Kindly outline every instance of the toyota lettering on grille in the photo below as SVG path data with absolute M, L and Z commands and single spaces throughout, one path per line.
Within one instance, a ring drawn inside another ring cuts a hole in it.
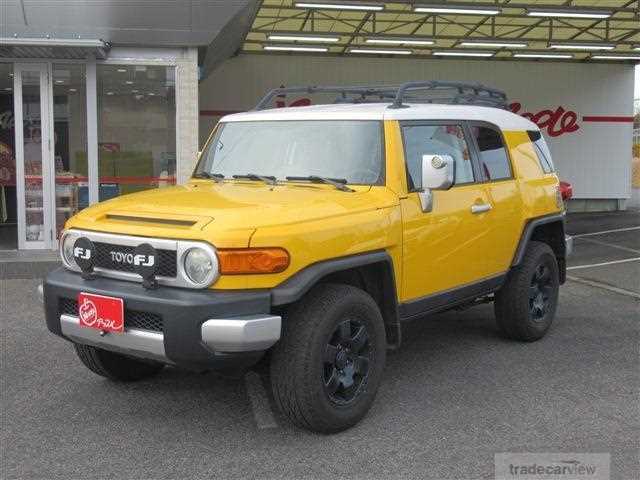
M 155 262 L 155 256 L 153 255 L 136 254 L 132 253 L 126 253 L 118 251 L 110 251 L 110 254 L 112 262 L 131 265 L 149 267 L 154 266 Z

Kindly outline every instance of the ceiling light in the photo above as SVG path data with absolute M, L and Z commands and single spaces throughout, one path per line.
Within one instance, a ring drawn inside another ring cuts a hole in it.
M 573 58 L 573 54 L 568 54 L 570 53 L 565 54 L 543 53 L 514 53 L 513 56 L 515 58 L 536 58 L 559 59 L 569 59 Z
M 476 47 L 499 48 L 525 48 L 529 45 L 527 43 L 519 42 L 518 43 L 514 42 L 513 43 L 493 41 L 465 41 L 460 43 L 460 46 L 467 47 Z
M 265 45 L 262 50 L 273 51 L 285 51 L 306 52 L 328 52 L 328 47 L 319 47 L 287 46 Z
M 127 71 L 128 70 L 123 68 L 119 68 L 118 67 L 117 72 L 122 73 L 126 73 Z
M 62 84 L 65 82 L 62 80 L 55 80 L 55 83 L 58 84 Z
M 10 91 L 14 90 L 11 88 L 13 87 L 7 87 L 3 90 Z
M 556 49 L 581 50 L 613 50 L 615 47 L 615 45 L 605 44 L 591 44 L 583 43 L 585 44 L 577 43 L 570 44 L 553 44 L 549 45 L 549 48 Z
M 535 17 L 549 17 L 572 18 L 587 18 L 602 19 L 610 17 L 613 14 L 609 11 L 601 10 L 577 9 L 540 9 L 536 8 L 527 10 L 527 15 Z
M 348 53 L 363 54 L 370 54 L 391 55 L 409 55 L 413 52 L 411 50 L 399 49 L 369 49 L 351 48 Z
M 342 3 L 322 3 L 300 2 L 296 2 L 294 7 L 300 8 L 323 9 L 348 10 L 378 11 L 382 11 L 384 9 L 384 5 L 376 4 Z
M 155 93 L 151 92 L 147 93 L 148 96 L 155 96 Z
M 433 45 L 435 42 L 432 40 L 423 39 L 405 38 L 394 38 L 392 37 L 386 38 L 373 37 L 365 39 L 365 43 L 374 44 L 399 45 Z
M 124 82 L 126 83 L 124 84 L 131 85 L 135 82 L 128 80 Z
M 106 93 L 109 97 L 110 96 L 114 95 L 114 92 L 108 92 Z
M 446 5 L 416 5 L 413 10 L 418 13 L 431 13 L 454 14 L 483 15 L 497 15 L 501 13 L 501 8 L 491 6 L 473 5 L 456 6 Z
M 593 55 L 589 58 L 593 59 L 600 60 L 633 60 L 640 61 L 640 55 Z
M 282 34 L 269 34 L 267 39 L 274 41 L 291 41 L 314 42 L 338 42 L 340 39 L 340 37 L 334 36 L 322 36 L 304 35 Z
M 77 90 L 76 88 L 70 88 L 69 91 L 70 92 L 74 93 L 78 91 Z
M 132 90 L 131 93 L 135 94 L 139 92 L 139 90 Z
M 490 57 L 495 55 L 495 52 L 484 52 L 450 51 L 434 51 L 431 55 L 438 56 L 445 56 L 468 57 Z
M 636 46 L 632 49 L 636 51 L 640 51 L 640 46 Z

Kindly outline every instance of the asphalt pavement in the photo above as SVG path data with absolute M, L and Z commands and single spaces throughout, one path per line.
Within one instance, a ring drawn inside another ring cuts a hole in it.
M 558 313 L 551 331 L 543 340 L 530 344 L 507 341 L 497 334 L 491 305 L 439 315 L 405 325 L 403 349 L 389 355 L 382 385 L 371 413 L 354 429 L 328 437 L 293 428 L 274 408 L 264 379 L 254 374 L 232 377 L 186 372 L 167 367 L 157 378 L 133 384 L 116 384 L 90 373 L 76 358 L 71 345 L 47 332 L 35 290 L 39 279 L 27 269 L 0 276 L 0 414 L 0 478 L 5 479 L 89 479 L 382 478 L 459 479 L 494 478 L 494 454 L 502 452 L 566 452 L 610 454 L 612 479 L 640 479 L 639 346 L 640 261 L 640 229 L 590 235 L 600 231 L 640 227 L 637 217 L 626 215 L 617 224 L 579 219 L 568 225 L 578 235 L 569 273 L 572 279 L 562 288 Z

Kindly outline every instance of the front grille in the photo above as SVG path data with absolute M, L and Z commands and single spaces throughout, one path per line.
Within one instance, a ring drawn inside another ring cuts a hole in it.
M 163 321 L 161 316 L 157 314 L 147 312 L 143 312 L 125 309 L 124 315 L 125 317 L 125 328 L 134 328 L 158 332 L 163 332 Z M 76 300 L 67 298 L 59 298 L 59 313 L 75 316 L 78 316 L 78 304 Z
M 101 268 L 114 271 L 129 272 L 136 273 L 133 264 L 112 261 L 111 251 L 121 252 L 126 255 L 134 253 L 135 247 L 99 242 L 93 242 L 96 249 L 95 266 Z M 157 249 L 159 265 L 156 274 L 158 276 L 173 278 L 177 277 L 177 256 L 176 251 Z

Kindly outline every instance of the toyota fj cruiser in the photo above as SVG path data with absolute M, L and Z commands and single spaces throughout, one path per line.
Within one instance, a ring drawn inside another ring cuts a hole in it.
M 565 235 L 563 204 L 549 151 L 537 125 L 506 110 L 506 95 L 486 87 L 446 82 L 415 82 L 396 87 L 315 87 L 280 89 L 270 92 L 254 111 L 225 116 L 211 134 L 188 184 L 123 196 L 88 208 L 69 220 L 59 243 L 63 267 L 50 273 L 42 286 L 48 330 L 72 342 L 81 361 L 93 372 L 113 380 L 128 381 L 150 377 L 168 364 L 198 370 L 250 367 L 260 361 L 269 362 L 274 402 L 295 424 L 315 431 L 336 432 L 356 424 L 370 408 L 382 378 L 387 349 L 400 347 L 402 322 L 446 310 L 493 300 L 498 329 L 507 337 L 526 342 L 538 340 L 550 329 L 558 301 L 558 289 L 565 279 L 565 260 L 573 244 Z M 338 95 L 336 103 L 306 107 L 268 109 L 277 96 L 294 93 Z

